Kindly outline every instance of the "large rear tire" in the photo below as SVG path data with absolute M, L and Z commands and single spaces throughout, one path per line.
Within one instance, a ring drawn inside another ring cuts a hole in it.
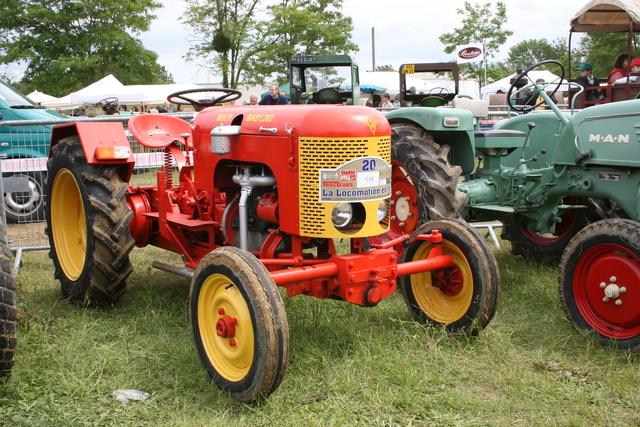
M 11 253 L 7 243 L 6 230 L 5 226 L 0 222 L 0 313 L 0 378 L 8 377 L 15 362 L 14 351 L 17 344 L 16 327 L 17 314 L 16 299 L 16 285 L 12 274 Z
M 193 276 L 189 299 L 191 324 L 198 355 L 209 376 L 235 399 L 241 402 L 252 402 L 269 396 L 279 385 L 284 375 L 288 359 L 289 339 L 288 324 L 282 300 L 274 281 L 264 265 L 252 254 L 234 247 L 221 247 L 206 255 L 200 262 Z
M 133 214 L 126 204 L 126 192 L 129 185 L 121 179 L 118 173 L 118 165 L 91 165 L 86 163 L 86 159 L 78 137 L 74 136 L 63 139 L 54 146 L 48 164 L 47 201 L 46 205 L 47 231 L 51 249 L 50 256 L 54 262 L 55 276 L 60 281 L 63 295 L 80 305 L 108 304 L 116 302 L 126 290 L 126 279 L 133 270 L 128 256 L 135 245 L 128 228 Z
M 476 231 L 465 222 L 455 219 L 444 219 L 424 224 L 415 234 L 426 234 L 437 228 L 443 236 L 442 249 L 443 254 L 451 256 L 454 261 L 454 266 L 441 270 L 404 276 L 399 279 L 399 285 L 409 309 L 416 320 L 423 321 L 430 325 L 445 325 L 450 332 L 462 332 L 473 335 L 486 326 L 494 316 L 499 298 L 500 282 L 499 268 L 494 256 L 486 242 Z M 420 260 L 427 258 L 432 249 L 432 243 L 418 240 L 408 246 L 400 262 Z
M 426 222 L 442 218 L 459 218 L 467 200 L 467 194 L 458 190 L 457 184 L 462 171 L 460 166 L 454 166 L 448 161 L 449 145 L 437 145 L 430 133 L 415 125 L 398 123 L 392 125 L 392 187 L 390 219 L 390 230 L 383 235 L 368 238 L 369 242 L 374 244 L 383 242 L 405 234 L 412 235 L 415 230 Z
M 625 219 L 606 219 L 589 225 L 579 232 L 568 245 L 561 259 L 558 280 L 561 301 L 566 315 L 576 329 L 596 332 L 604 346 L 612 346 L 635 352 L 640 351 L 640 265 L 640 223 Z

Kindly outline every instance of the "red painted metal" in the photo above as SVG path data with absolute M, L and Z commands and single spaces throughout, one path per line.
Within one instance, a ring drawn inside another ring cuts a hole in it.
M 601 244 L 593 247 L 583 254 L 576 265 L 573 276 L 573 289 L 574 299 L 581 315 L 590 326 L 601 335 L 611 338 L 621 340 L 633 338 L 640 334 L 640 307 L 637 303 L 640 293 L 638 286 L 640 282 L 640 257 L 625 247 L 615 244 Z M 612 283 L 612 277 L 615 277 L 615 286 L 625 288 L 625 292 L 620 292 L 617 297 L 605 300 L 605 289 L 600 285 L 604 283 L 605 287 Z M 620 305 L 616 304 L 618 300 Z
M 192 146 L 192 142 L 189 138 L 182 137 L 183 133 L 191 135 L 192 131 L 188 122 L 177 117 L 164 115 L 160 116 L 151 114 L 141 114 L 133 116 L 129 119 L 128 126 L 131 132 L 141 145 L 153 149 L 161 149 L 168 146 L 174 142 L 179 142 L 185 145 Z
M 219 319 L 216 324 L 216 332 L 219 337 L 224 338 L 230 338 L 235 336 L 235 326 L 237 323 L 237 319 L 229 316 L 224 316 Z

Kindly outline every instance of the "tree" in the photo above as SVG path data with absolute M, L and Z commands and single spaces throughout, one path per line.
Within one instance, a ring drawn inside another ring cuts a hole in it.
M 396 69 L 390 64 L 386 64 L 388 65 L 377 65 L 375 71 L 396 71 Z
M 507 59 L 507 65 L 513 69 L 513 71 L 525 69 L 538 62 L 546 60 L 555 60 L 566 66 L 567 53 L 567 42 L 566 38 L 560 38 L 550 42 L 545 39 L 535 39 L 525 40 L 513 46 L 510 50 Z
M 439 39 L 445 46 L 444 52 L 449 54 L 455 51 L 457 45 L 473 43 L 482 43 L 484 47 L 485 60 L 493 58 L 500 47 L 513 32 L 509 30 L 503 30 L 502 26 L 507 22 L 506 7 L 503 2 L 497 2 L 495 10 L 492 10 L 492 4 L 487 2 L 484 6 L 477 4 L 473 7 L 469 2 L 465 2 L 464 9 L 457 9 L 457 13 L 464 16 L 462 28 L 457 28 L 452 32 L 441 35 Z M 476 78 L 478 82 L 482 82 L 483 72 L 480 64 L 474 63 L 461 64 L 461 71 L 464 77 Z
M 192 41 L 196 43 L 189 50 L 186 56 L 187 60 L 191 62 L 221 73 L 223 87 L 232 88 L 237 88 L 254 52 L 250 48 L 256 34 L 256 23 L 254 15 L 261 0 L 186 0 L 188 7 L 182 18 L 193 30 Z
M 6 64 L 21 62 L 27 64 L 22 84 L 32 90 L 37 89 L 56 96 L 62 96 L 86 86 L 109 74 L 114 74 L 123 84 L 150 84 L 171 82 L 172 78 L 163 67 L 157 63 L 157 55 L 143 46 L 134 36 L 148 30 L 150 23 L 155 17 L 149 13 L 162 5 L 153 0 L 0 0 L 3 12 L 0 16 L 0 63 Z
M 281 83 L 287 80 L 287 64 L 293 55 L 346 54 L 359 50 L 358 46 L 351 41 L 351 33 L 353 29 L 352 19 L 343 15 L 340 11 L 342 0 L 283 0 L 281 3 L 268 7 L 268 19 L 260 24 L 260 34 L 251 48 L 253 59 L 247 70 L 247 81 L 256 84 L 263 84 L 268 80 L 276 80 Z

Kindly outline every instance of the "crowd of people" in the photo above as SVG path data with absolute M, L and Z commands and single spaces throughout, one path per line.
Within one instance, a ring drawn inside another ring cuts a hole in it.
M 612 64 L 612 69 L 607 78 L 607 86 L 613 86 L 623 84 L 640 82 L 640 58 L 633 59 L 626 53 L 619 53 Z M 600 80 L 593 75 L 593 65 L 589 62 L 583 62 L 576 70 L 580 72 L 580 77 L 576 78 L 576 82 L 585 88 L 585 96 L 587 101 L 602 101 L 606 100 L 606 92 L 603 88 L 595 89 L 601 86 Z

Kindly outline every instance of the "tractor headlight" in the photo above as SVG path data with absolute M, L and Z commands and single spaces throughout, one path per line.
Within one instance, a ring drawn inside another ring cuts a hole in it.
M 333 208 L 332 215 L 332 222 L 335 227 L 339 229 L 346 227 L 351 223 L 353 216 L 353 210 L 351 204 L 347 203 L 339 203 Z
M 377 218 L 378 222 L 383 222 L 385 219 L 387 215 L 388 209 L 388 205 L 386 200 L 384 200 L 378 205 L 377 214 Z

